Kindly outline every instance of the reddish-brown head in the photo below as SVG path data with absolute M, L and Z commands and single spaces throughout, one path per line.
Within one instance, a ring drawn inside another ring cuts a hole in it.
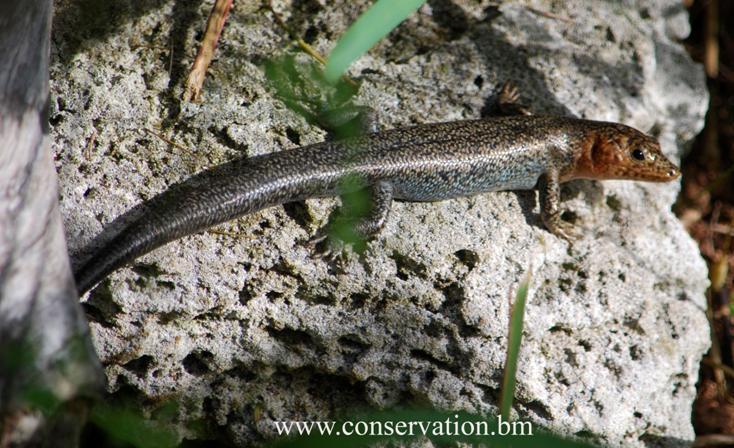
M 599 127 L 588 134 L 582 144 L 582 153 L 576 163 L 576 169 L 570 174 L 568 178 L 607 179 L 618 179 L 662 182 L 674 180 L 680 176 L 680 170 L 663 155 L 657 140 L 630 127 L 614 123 L 599 123 Z

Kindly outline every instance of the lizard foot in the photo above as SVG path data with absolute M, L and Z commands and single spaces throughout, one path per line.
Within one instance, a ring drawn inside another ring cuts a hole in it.
M 519 103 L 520 95 L 517 85 L 510 81 L 506 81 L 500 89 L 497 99 L 497 104 L 500 110 L 503 115 L 531 115 L 532 113 L 528 107 Z

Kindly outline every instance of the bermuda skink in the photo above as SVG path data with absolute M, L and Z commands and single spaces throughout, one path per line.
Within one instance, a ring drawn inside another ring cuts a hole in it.
M 385 131 L 337 141 L 330 141 L 235 161 L 202 173 L 158 195 L 144 205 L 145 212 L 89 258 L 74 274 L 81 295 L 112 272 L 142 255 L 169 242 L 226 221 L 276 205 L 310 198 L 342 195 L 354 190 L 365 190 L 371 199 L 370 212 L 354 221 L 354 232 L 365 237 L 373 236 L 384 227 L 393 200 L 418 201 L 435 201 L 493 191 L 538 188 L 543 222 L 549 231 L 566 238 L 572 237 L 570 225 L 559 218 L 559 184 L 574 179 L 621 179 L 645 181 L 671 181 L 680 175 L 679 169 L 663 155 L 655 139 L 625 125 L 554 116 L 518 115 L 512 116 L 422 125 Z

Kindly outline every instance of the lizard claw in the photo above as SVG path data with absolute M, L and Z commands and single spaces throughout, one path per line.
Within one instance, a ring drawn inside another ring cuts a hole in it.
M 510 81 L 506 81 L 502 86 L 498 95 L 498 102 L 502 104 L 507 104 L 516 103 L 519 99 L 519 91 L 516 85 Z
M 573 226 L 572 224 L 565 222 L 559 222 L 553 227 L 555 228 L 549 229 L 552 233 L 561 238 L 571 243 L 579 239 L 581 235 L 578 232 Z
M 329 237 L 328 233 L 319 231 L 312 237 L 308 239 L 306 245 L 309 249 L 314 250 L 315 250 L 316 246 L 320 244 L 322 242 Z
M 329 233 L 325 231 L 319 231 L 307 241 L 306 245 L 313 253 L 313 257 L 317 259 L 322 259 L 331 262 L 335 260 L 343 254 L 344 244 L 343 242 L 329 235 Z

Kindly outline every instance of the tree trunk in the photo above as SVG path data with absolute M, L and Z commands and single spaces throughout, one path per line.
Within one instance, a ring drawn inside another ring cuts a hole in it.
M 50 152 L 47 117 L 50 22 L 52 9 L 51 0 L 0 0 L 0 447 L 34 445 L 74 446 L 84 418 L 78 418 L 85 408 L 79 398 L 95 395 L 101 384 L 101 372 L 89 339 L 88 329 L 73 281 L 57 203 L 57 180 Z

